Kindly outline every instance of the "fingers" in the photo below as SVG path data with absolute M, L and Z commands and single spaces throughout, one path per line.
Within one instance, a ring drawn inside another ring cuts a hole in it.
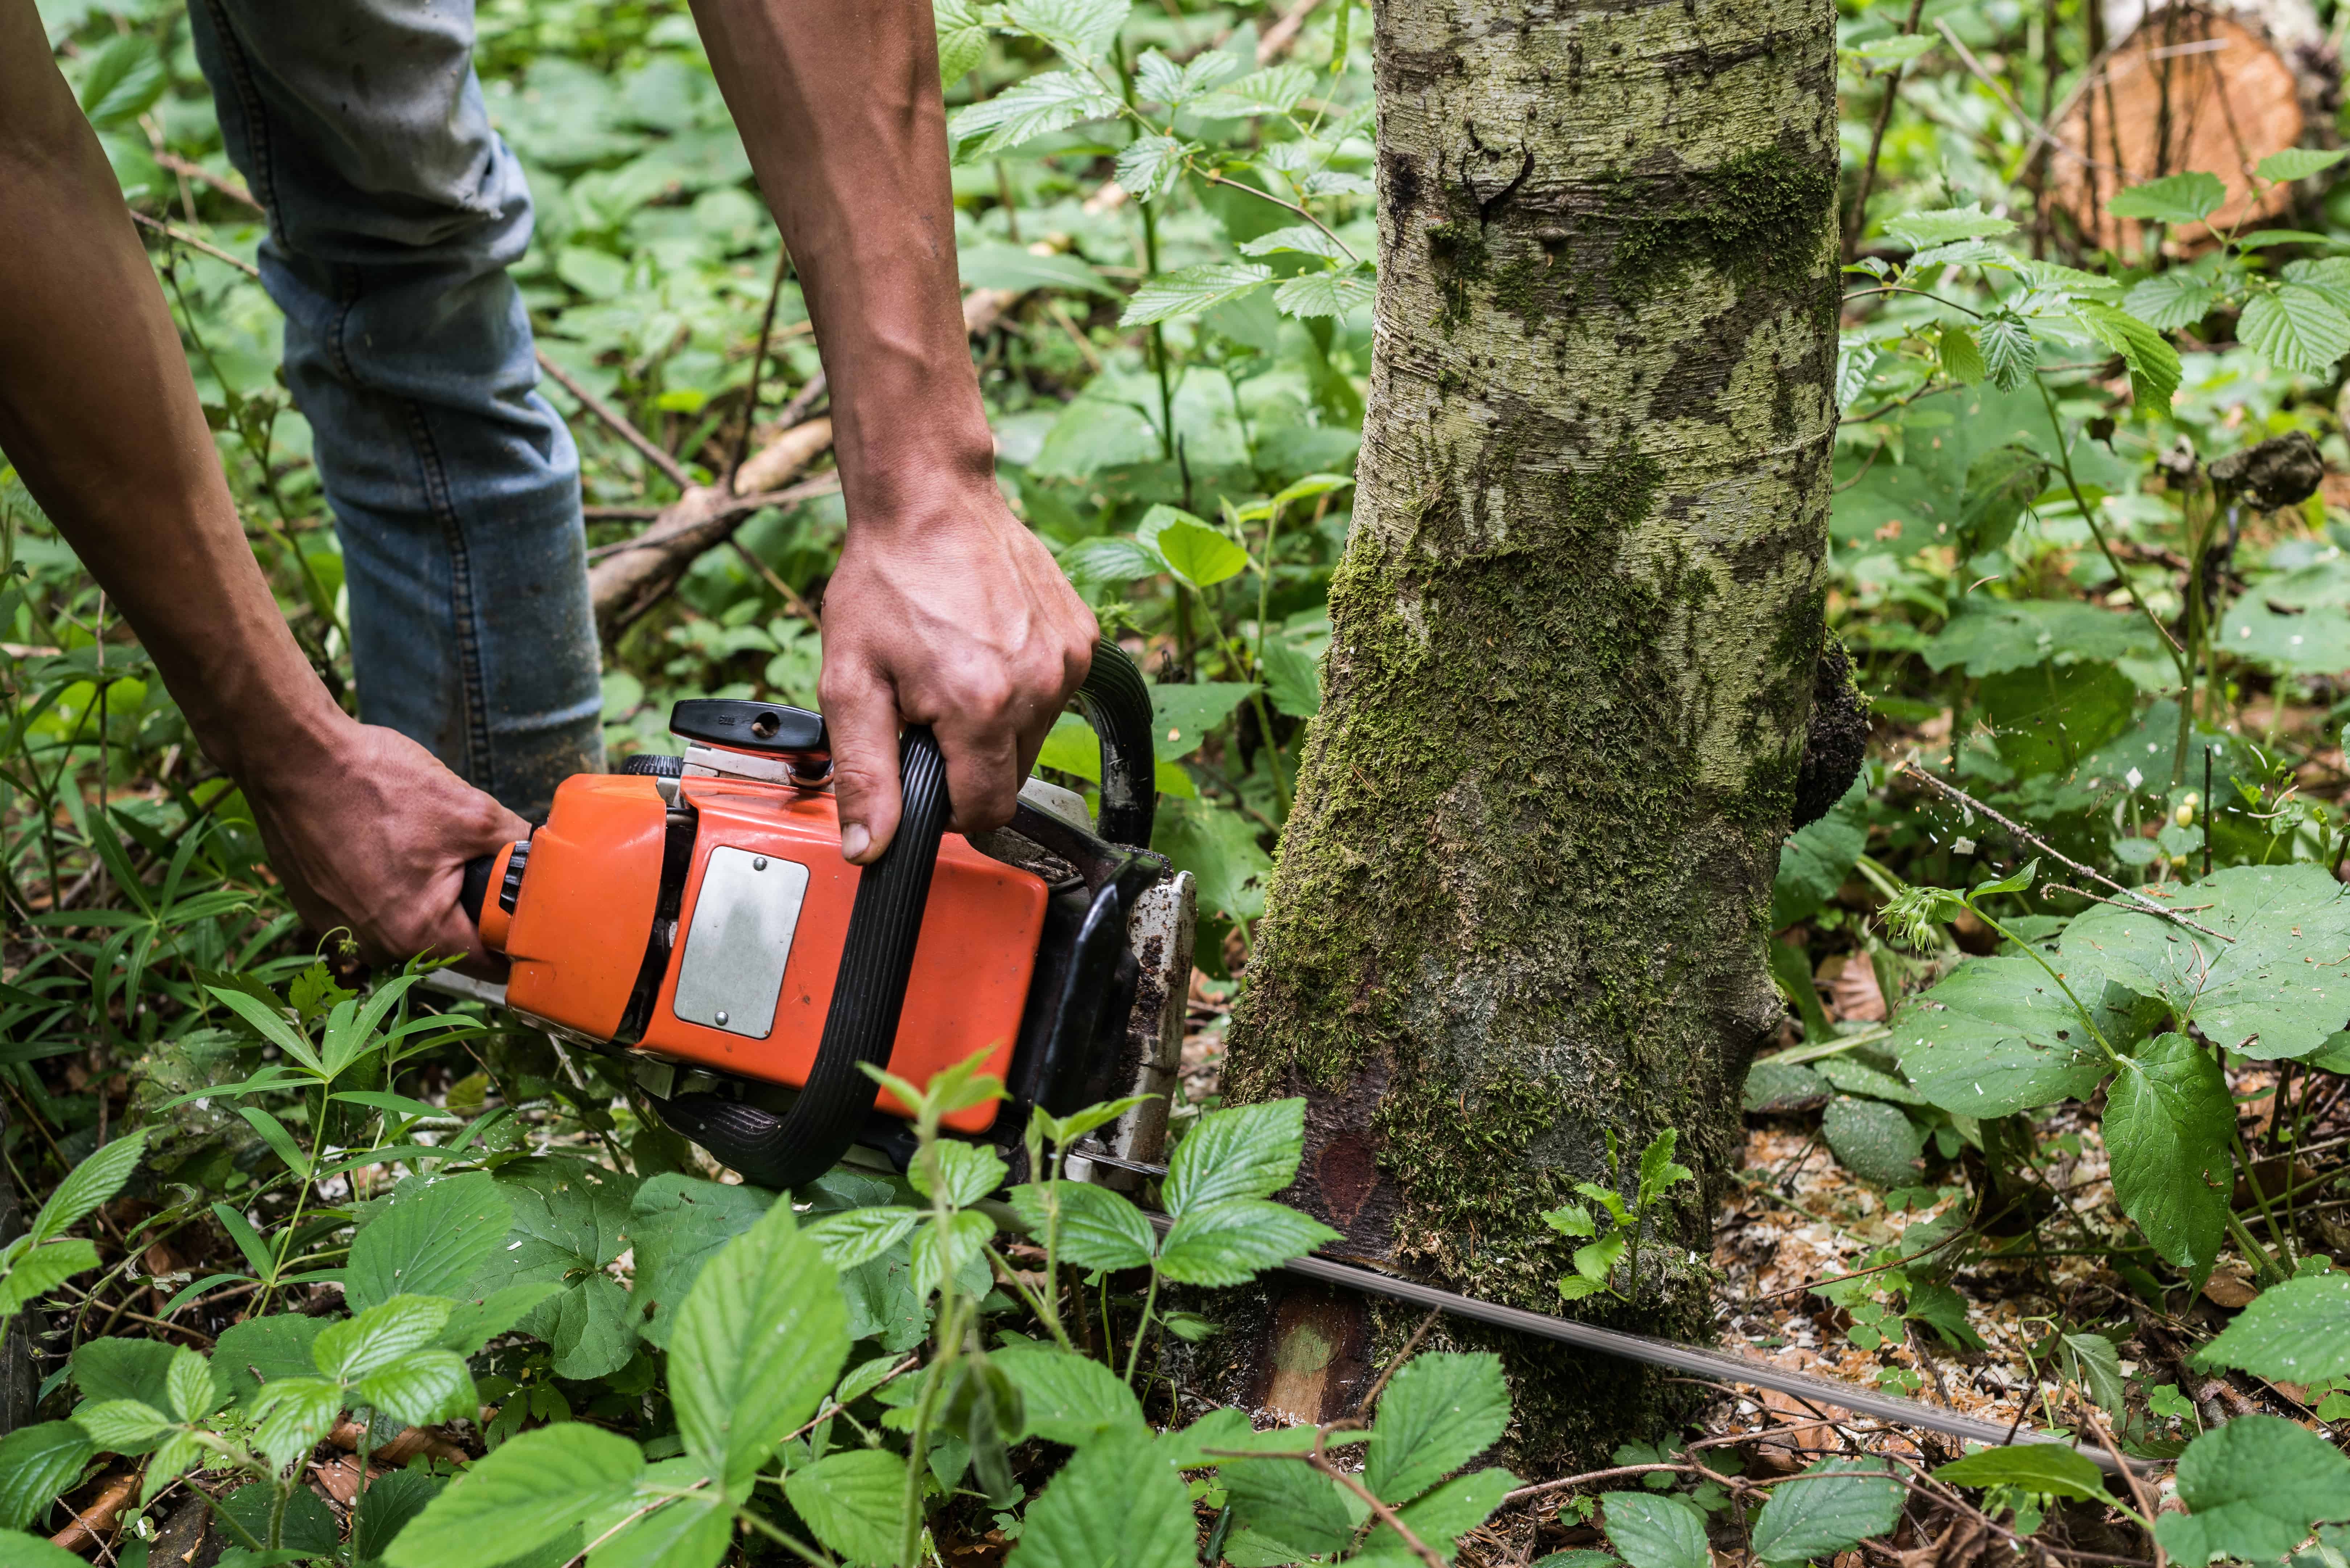
M 833 752 L 834 790 L 841 825 L 843 857 L 855 864 L 868 865 L 887 847 L 897 829 L 900 813 L 898 703 L 893 690 L 868 668 L 844 659 L 827 662 L 822 677 L 821 698 Z
M 945 763 L 953 830 L 966 835 L 1002 826 L 1010 822 L 1023 774 L 1016 765 L 1022 737 L 1007 722 L 978 723 L 958 719 L 941 722 L 935 729 Z

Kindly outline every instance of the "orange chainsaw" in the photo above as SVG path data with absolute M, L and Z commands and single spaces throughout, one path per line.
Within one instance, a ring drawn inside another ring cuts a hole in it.
M 900 741 L 901 820 L 888 850 L 862 869 L 842 859 L 828 738 L 819 713 L 759 701 L 704 698 L 676 702 L 669 727 L 686 745 L 682 755 L 632 755 L 615 774 L 577 774 L 557 787 L 548 819 L 527 837 L 468 866 L 462 903 L 488 947 L 512 961 L 503 1003 L 564 1041 L 626 1056 L 666 1123 L 756 1184 L 798 1188 L 863 1142 L 903 1167 L 912 1151 L 911 1108 L 877 1087 L 862 1067 L 879 1064 L 915 1085 L 980 1052 L 1009 1096 L 947 1116 L 949 1130 L 1016 1147 L 1033 1105 L 1058 1114 L 1127 1094 L 1153 1096 L 1097 1137 L 1102 1151 L 1122 1164 L 1158 1158 L 1180 1042 L 1193 935 L 1193 881 L 1148 849 L 1155 806 L 1151 705 L 1140 673 L 1120 649 L 1103 641 L 1076 701 L 1100 738 L 1099 823 L 1075 792 L 1028 780 L 1008 828 L 966 836 L 944 830 L 950 813 L 942 758 L 928 728 L 909 728 Z

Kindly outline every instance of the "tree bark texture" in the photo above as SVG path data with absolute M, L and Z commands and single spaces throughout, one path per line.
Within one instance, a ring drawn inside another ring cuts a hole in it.
M 1708 1207 L 1739 1143 L 1738 1093 L 1750 1055 L 1783 1014 L 1763 965 L 1766 914 L 1821 653 L 1836 322 L 1834 10 L 1821 0 L 1381 0 L 1376 17 L 1380 251 L 1376 354 L 1352 537 L 1334 587 L 1325 687 L 1227 1059 L 1226 1091 L 1239 1100 L 1307 1096 L 1309 1147 L 1293 1199 L 1346 1231 L 1350 1248 L 1492 1299 L 1552 1311 L 1574 1247 L 1538 1219 L 1582 1180 L 1607 1181 L 1607 1135 L 1619 1139 L 1628 1192 L 1640 1146 L 1668 1127 L 1703 1174 L 1648 1231 L 1636 1307 L 1596 1298 L 1572 1309 L 1648 1330 L 1701 1337 L 1708 1316 Z M 1655 1388 L 1627 1369 L 1513 1346 L 1523 1452 L 1586 1453 L 1654 1415 Z M 1296 1347 L 1259 1347 L 1259 1391 L 1301 1364 Z

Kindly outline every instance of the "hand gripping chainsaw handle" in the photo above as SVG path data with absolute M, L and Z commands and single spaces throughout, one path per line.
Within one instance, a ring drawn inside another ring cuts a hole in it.
M 755 1184 L 783 1190 L 796 1188 L 833 1167 L 853 1143 L 878 1093 L 863 1065 L 885 1066 L 894 1044 L 938 851 L 950 813 L 942 755 L 929 727 L 908 729 L 901 742 L 900 781 L 903 803 L 899 828 L 887 849 L 860 874 L 832 999 L 811 1073 L 788 1112 L 782 1116 L 712 1095 L 684 1095 L 656 1104 L 670 1127 Z

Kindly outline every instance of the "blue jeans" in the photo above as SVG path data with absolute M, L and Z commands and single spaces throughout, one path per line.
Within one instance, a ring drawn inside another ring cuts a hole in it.
M 533 213 L 520 164 L 491 127 L 472 64 L 473 0 L 188 0 L 197 56 L 213 90 L 228 153 L 269 217 L 260 257 L 264 284 L 285 314 L 285 379 L 314 433 L 314 453 L 342 544 L 361 718 L 411 735 L 461 775 L 537 820 L 564 776 L 601 767 L 599 657 L 588 592 L 577 449 L 558 415 L 537 392 L 534 345 L 525 306 L 505 270 L 529 245 Z

